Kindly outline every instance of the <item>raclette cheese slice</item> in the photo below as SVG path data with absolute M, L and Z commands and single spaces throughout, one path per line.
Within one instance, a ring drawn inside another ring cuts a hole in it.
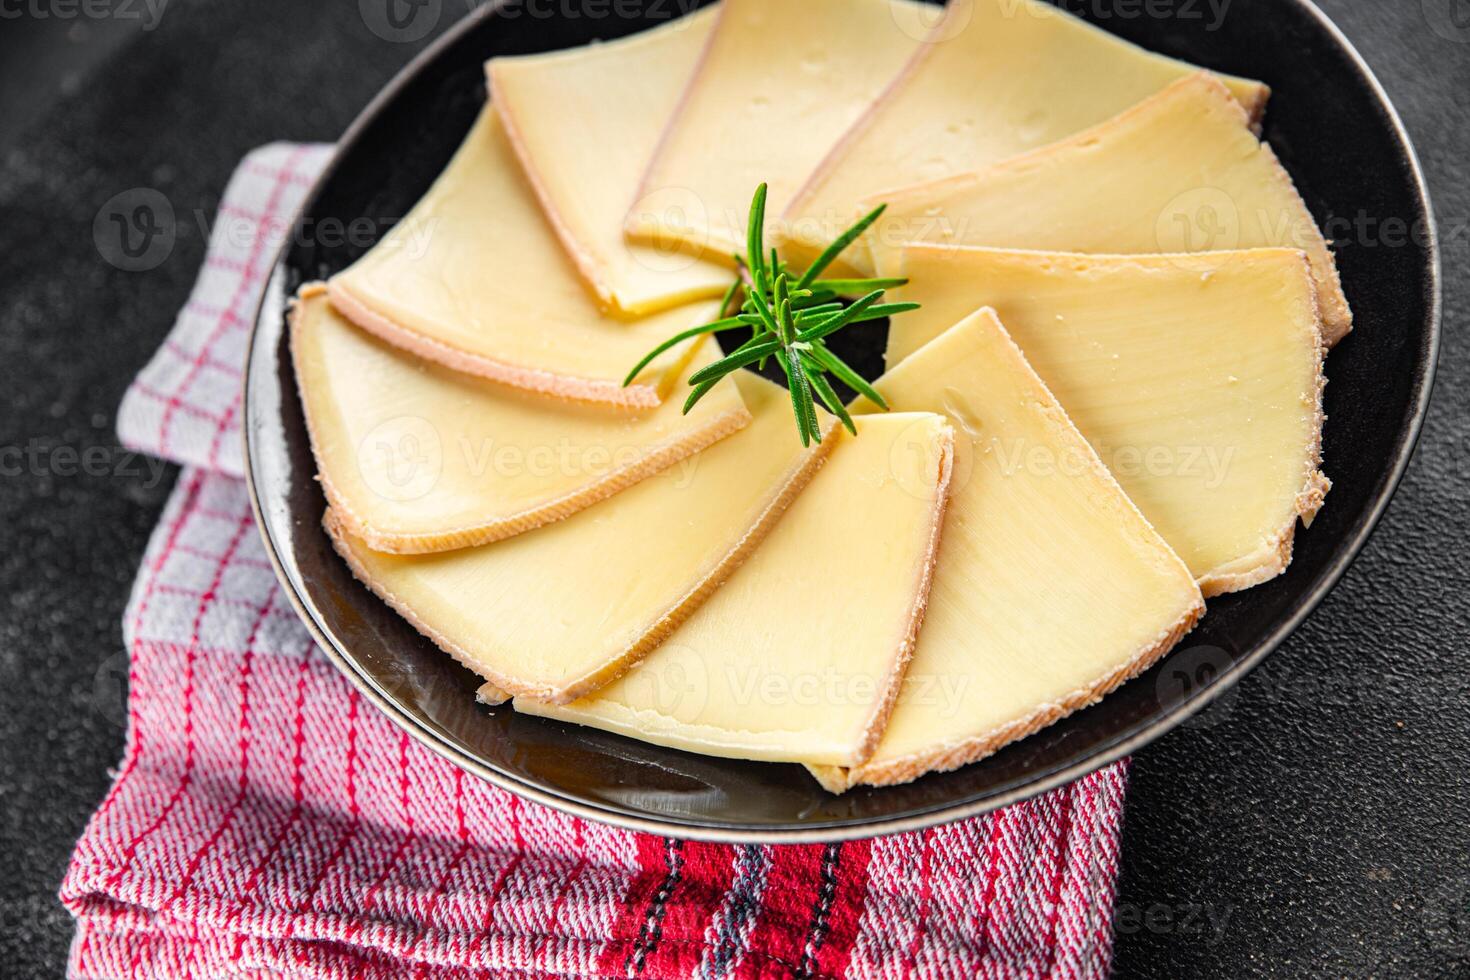
M 1322 351 L 1312 279 L 1303 253 L 1288 248 L 1173 255 L 1103 256 L 915 245 L 902 252 L 909 283 L 894 297 L 921 303 L 920 309 L 896 318 L 889 332 L 888 363 L 894 365 L 980 306 L 993 307 L 1024 355 L 1139 509 L 1190 568 L 1206 596 L 1242 589 L 1276 576 L 1290 563 L 1296 520 L 1311 521 L 1329 485 L 1320 471 Z
M 553 397 L 633 408 L 656 407 L 670 372 L 678 372 L 688 351 L 672 352 L 654 362 L 631 386 L 622 386 L 624 375 L 648 351 L 674 333 L 704 321 L 707 307 L 681 308 L 630 322 L 604 313 L 563 250 L 522 171 L 497 114 L 487 104 L 445 171 L 412 210 L 367 254 L 328 282 L 332 304 L 359 326 L 404 349 L 457 370 Z
M 933 42 L 924 44 L 886 92 L 841 139 L 798 194 L 785 215 L 786 250 L 797 263 L 808 261 L 859 214 L 859 201 L 882 198 L 882 191 L 978 169 L 1055 141 L 1106 120 L 1197 69 L 1192 65 L 1146 51 L 1041 0 L 951 0 L 933 31 Z M 1252 120 L 1258 119 L 1270 94 L 1266 85 L 1243 78 L 1221 77 Z
M 564 517 L 668 467 L 749 423 L 750 417 L 733 382 L 720 384 L 684 416 L 677 399 L 639 414 L 545 398 L 453 371 L 400 350 L 353 326 L 331 307 L 320 283 L 304 287 L 290 317 L 292 354 L 320 480 L 331 506 L 353 534 L 378 551 L 406 554 L 442 551 L 498 540 Z M 691 362 L 690 371 L 718 356 L 711 343 Z
M 754 417 L 749 425 L 698 454 L 564 520 L 487 545 L 432 555 L 397 556 L 371 550 L 330 509 L 325 522 L 336 547 L 361 581 L 435 643 L 503 693 L 560 702 L 572 700 L 604 685 L 656 647 L 749 555 L 825 459 L 836 439 L 802 448 L 793 425 L 789 398 L 782 387 L 747 373 L 736 383 Z
M 728 262 L 732 252 L 745 250 L 748 207 L 758 183 L 768 183 L 768 215 L 774 220 L 832 144 L 862 113 L 919 46 L 924 6 L 909 0 L 725 0 L 707 49 L 645 175 L 638 198 L 628 214 L 627 231 L 637 241 L 681 244 L 688 250 Z
M 827 788 L 902 783 L 932 770 L 949 770 L 976 760 L 1097 700 L 1152 664 L 1190 630 L 1205 607 L 1190 571 L 1133 505 L 1006 334 L 992 310 L 974 313 L 890 371 L 875 384 L 894 410 L 943 412 L 955 427 L 956 449 L 950 499 L 925 622 L 897 704 L 873 757 L 857 768 L 813 768 Z
M 706 43 L 718 8 L 708 7 L 654 29 L 622 39 L 556 52 L 493 58 L 486 67 L 495 106 L 547 216 L 573 262 L 604 305 L 638 316 L 694 299 L 722 293 L 732 276 L 727 266 L 704 262 L 681 251 L 625 242 L 623 224 L 660 135 Z
M 859 417 L 856 438 L 839 429 L 832 456 L 761 546 L 714 595 L 639 666 L 599 691 L 564 706 L 516 698 L 516 710 L 592 726 L 678 749 L 734 758 L 856 766 L 872 752 L 894 701 L 924 615 L 951 473 L 953 432 L 945 417 L 926 412 Z
M 1239 103 L 1217 79 L 1202 73 L 1179 81 L 1125 113 L 1065 140 L 979 171 L 883 194 L 890 207 L 870 241 L 879 269 L 895 268 L 904 241 L 1103 253 L 1194 252 L 1262 247 L 1286 247 L 1304 250 L 1311 264 L 1326 341 L 1331 346 L 1351 329 L 1351 315 L 1331 253 L 1290 179 L 1268 146 L 1257 140 Z

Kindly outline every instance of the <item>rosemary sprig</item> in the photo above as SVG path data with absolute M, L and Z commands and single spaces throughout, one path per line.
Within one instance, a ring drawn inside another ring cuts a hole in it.
M 626 386 L 659 355 L 683 342 L 710 333 L 749 328 L 752 336 L 742 345 L 689 377 L 692 390 L 683 407 L 685 414 L 717 383 L 732 372 L 753 365 L 761 368 L 773 357 L 786 378 L 798 431 L 804 446 L 822 439 L 816 407 L 817 399 L 856 435 L 855 424 L 827 378 L 828 373 L 885 410 L 888 405 L 871 385 L 826 346 L 826 340 L 840 329 L 917 309 L 918 303 L 880 303 L 886 289 L 907 283 L 905 278 L 819 278 L 838 256 L 875 222 L 887 205 L 879 205 L 834 240 L 805 271 L 796 277 L 765 240 L 766 183 L 755 190 L 750 210 L 745 253 L 734 256 L 739 274 L 725 293 L 715 321 L 680 332 L 657 346 L 635 365 L 624 380 Z M 859 297 L 848 305 L 841 302 L 841 297 Z

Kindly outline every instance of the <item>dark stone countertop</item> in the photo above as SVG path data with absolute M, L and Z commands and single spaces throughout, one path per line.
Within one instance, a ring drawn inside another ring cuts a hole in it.
M 193 281 L 204 247 L 199 221 L 211 216 L 229 173 L 244 151 L 270 140 L 330 140 L 424 41 L 387 43 L 366 28 L 357 3 L 137 1 L 102 3 L 109 17 L 60 19 L 80 4 L 26 3 L 0 30 L 0 447 L 10 450 L 0 484 L 0 957 L 5 977 L 57 977 L 63 972 L 71 922 L 53 897 L 72 846 L 120 757 L 126 665 L 119 623 L 133 573 L 175 473 L 117 448 L 112 424 L 124 387 L 166 333 Z M 1470 558 L 1470 351 L 1465 331 L 1470 295 L 1470 31 L 1467 0 L 1323 0 L 1322 4 L 1363 52 L 1400 108 L 1428 171 L 1444 243 L 1446 336 L 1434 404 L 1415 460 L 1381 527 L 1342 583 L 1296 635 L 1219 707 L 1135 757 L 1116 931 L 1118 977 L 1470 977 L 1470 608 L 1462 581 Z M 181 217 L 179 242 L 163 265 L 145 274 L 122 273 L 103 262 L 92 239 L 92 219 L 106 199 L 133 186 L 162 189 Z M 72 474 L 67 450 L 100 447 L 86 473 Z M 468 6 L 443 2 L 440 29 Z

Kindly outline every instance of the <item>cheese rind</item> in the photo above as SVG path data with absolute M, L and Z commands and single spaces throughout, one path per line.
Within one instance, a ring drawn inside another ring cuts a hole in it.
M 1248 587 L 1282 573 L 1290 560 L 1296 522 L 1310 522 L 1330 485 L 1321 472 L 1323 353 L 1311 273 L 1302 252 L 1283 248 L 1173 255 L 1110 256 L 915 245 L 903 250 L 903 267 L 911 282 L 894 295 L 922 306 L 896 319 L 889 332 L 888 363 L 894 365 L 981 305 L 993 308 L 1031 364 L 1140 510 L 1191 569 L 1206 597 Z
M 633 408 L 655 407 L 689 352 L 670 352 L 652 363 L 631 385 L 623 386 L 624 375 L 648 351 L 674 333 L 702 322 L 707 307 L 676 309 L 630 322 L 605 314 L 578 275 L 540 209 L 494 109 L 486 106 L 449 165 L 422 199 L 371 251 L 327 283 L 332 304 L 353 322 L 390 343 L 454 369 L 553 397 Z
M 987 308 L 972 315 L 896 367 L 875 384 L 893 409 L 939 411 L 949 416 L 956 432 L 956 455 L 949 505 L 925 623 L 898 702 L 873 758 L 850 771 L 820 770 L 824 785 L 837 789 L 858 783 L 889 785 L 972 762 L 1098 699 L 1153 663 L 1190 629 L 1204 610 L 1203 599 L 1186 566 L 1138 512 Z
M 825 459 L 834 439 L 803 449 L 797 438 L 786 393 L 781 387 L 747 374 L 737 384 L 754 418 L 748 426 L 679 464 L 561 521 L 491 544 L 432 555 L 396 556 L 373 551 L 346 531 L 340 518 L 329 509 L 325 523 L 335 546 L 360 580 L 430 639 L 502 692 L 556 702 L 571 701 L 609 682 L 656 647 L 744 561 Z
M 547 705 L 518 697 L 516 710 L 601 728 L 675 748 L 727 757 L 853 766 L 870 756 L 896 697 L 926 606 L 951 472 L 953 430 L 941 415 L 910 413 L 858 418 L 856 438 L 838 430 L 833 455 L 762 545 L 716 593 L 637 668 L 593 694 L 566 705 Z
M 758 183 L 768 184 L 768 215 L 777 216 L 829 147 L 868 106 L 916 49 L 923 35 L 911 27 L 923 5 L 906 0 L 723 0 L 711 41 L 642 181 L 639 198 L 628 214 L 626 229 L 633 240 L 680 244 L 692 252 L 728 262 L 733 251 L 744 251 L 747 209 Z
M 511 700 L 511 695 L 487 682 L 480 685 L 476 692 L 476 700 L 480 703 L 490 706 L 497 706 Z
M 622 225 L 662 131 L 706 43 L 718 9 L 712 6 L 627 38 L 541 54 L 494 58 L 485 65 L 495 106 L 547 216 L 577 269 L 604 304 L 630 315 L 642 315 L 698 298 L 720 295 L 732 277 L 729 268 L 695 258 L 682 251 L 627 243 Z
M 884 194 L 889 207 L 870 239 L 877 268 L 890 271 L 901 262 L 901 248 L 906 241 L 1114 254 L 1197 252 L 1264 247 L 1290 247 L 1305 251 L 1311 264 L 1326 342 L 1331 346 L 1351 329 L 1351 314 L 1329 249 L 1286 172 L 1269 149 L 1250 131 L 1244 111 L 1218 79 L 1202 74 L 1186 78 L 1114 118 L 1059 142 L 981 170 Z
M 1050 4 L 1033 0 L 951 0 L 931 36 L 884 94 L 841 139 L 801 189 L 784 215 L 785 248 L 795 262 L 808 261 L 860 214 L 859 201 L 882 200 L 885 190 L 976 170 L 1071 135 L 1103 121 L 1196 70 L 1194 66 L 1141 49 Z M 1253 120 L 1258 119 L 1270 92 L 1263 83 L 1222 75 L 1222 79 Z M 862 254 L 854 250 L 855 265 L 861 265 Z
M 292 307 L 290 336 L 293 361 L 320 480 L 329 502 L 350 530 L 375 550 L 406 554 L 442 551 L 491 542 L 563 518 L 684 459 L 751 421 L 733 381 L 712 391 L 686 416 L 674 401 L 639 414 L 543 398 L 425 362 L 354 327 L 330 306 L 321 284 L 307 284 Z M 689 371 L 716 358 L 711 344 L 694 356 Z

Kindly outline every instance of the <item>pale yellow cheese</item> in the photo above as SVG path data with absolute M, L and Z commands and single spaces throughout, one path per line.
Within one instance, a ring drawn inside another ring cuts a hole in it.
M 625 242 L 623 220 L 633 203 L 647 163 L 705 45 L 718 8 L 709 6 L 660 27 L 621 39 L 551 53 L 493 58 L 486 67 L 494 104 L 547 215 L 577 268 L 604 304 L 629 314 L 645 314 L 696 298 L 721 294 L 732 276 L 728 267 L 702 261 L 682 251 Z
M 684 416 L 680 398 L 639 414 L 544 398 L 425 362 L 354 327 L 330 306 L 322 286 L 313 283 L 303 289 L 291 316 L 292 354 L 320 480 L 329 502 L 352 532 L 376 550 L 407 554 L 442 551 L 497 540 L 564 517 L 678 462 L 746 424 L 751 419 L 733 382 L 722 382 Z M 718 354 L 711 342 L 693 358 L 689 371 L 712 361 Z
M 608 682 L 659 644 L 743 561 L 823 461 L 835 439 L 803 449 L 797 437 L 787 393 L 781 387 L 744 372 L 737 384 L 754 418 L 750 425 L 661 473 L 558 522 L 487 545 L 432 555 L 396 556 L 373 551 L 348 533 L 333 510 L 326 522 L 335 544 L 360 580 L 441 647 L 502 692 L 554 701 L 570 701 Z
M 909 0 L 725 0 L 709 46 L 647 172 L 638 198 L 629 213 L 627 229 L 636 241 L 679 242 L 691 251 L 729 261 L 731 252 L 745 250 L 747 211 L 757 184 L 768 183 L 767 213 L 774 220 L 835 140 L 861 115 L 915 50 L 925 32 L 916 28 L 922 6 Z
M 835 765 L 857 765 L 870 755 L 893 703 L 924 613 L 946 500 L 954 432 L 944 417 L 926 412 L 857 418 L 856 438 L 840 430 L 834 454 L 752 557 L 696 612 L 638 667 L 603 689 L 567 705 L 551 705 L 517 697 L 516 710 L 588 725 L 679 749 L 728 757 Z
M 1305 257 L 1298 250 L 1270 249 L 1179 255 L 1102 256 L 917 245 L 904 249 L 903 264 L 911 282 L 893 298 L 920 302 L 920 309 L 896 318 L 889 334 L 888 363 L 892 366 L 980 306 L 994 307 L 1015 342 L 1142 513 L 1189 566 L 1207 596 L 1249 587 L 1281 573 L 1290 561 L 1295 524 L 1314 517 L 1328 485 L 1320 470 L 1322 351 L 1313 287 Z
M 905 241 L 1122 254 L 1205 251 L 1260 247 L 1291 247 L 1306 251 L 1312 267 L 1325 338 L 1329 346 L 1351 329 L 1351 316 L 1330 251 L 1290 179 L 1269 148 L 1252 134 L 1241 106 L 1218 80 L 1202 73 L 1180 81 L 1128 111 L 1065 140 L 983 170 L 884 194 L 890 206 L 870 242 L 879 268 L 891 271 L 902 260 L 899 251 Z
M 859 201 L 884 199 L 882 191 L 978 169 L 1055 141 L 1103 121 L 1198 69 L 1186 63 L 1148 52 L 1041 0 L 951 0 L 933 31 L 933 41 L 922 46 L 886 93 L 846 134 L 804 186 L 785 214 L 786 248 L 796 262 L 807 261 L 859 215 Z M 1269 90 L 1257 81 L 1226 77 L 1224 81 L 1254 120 L 1263 110 Z M 862 252 L 853 250 L 854 267 L 862 268 Z
M 622 386 L 623 377 L 644 354 L 669 336 L 709 318 L 709 305 L 676 309 L 635 321 L 624 321 L 603 312 L 560 245 L 522 171 L 497 114 L 487 105 L 447 168 L 413 209 L 366 256 L 328 282 L 333 304 L 358 325 L 422 357 L 508 385 L 568 399 L 634 407 L 657 406 L 668 374 L 679 369 L 686 352 L 670 353 L 657 361 L 631 386 Z
M 476 692 L 476 701 L 491 706 L 499 705 L 511 700 L 511 696 L 507 693 L 487 682 L 480 685 Z
M 894 410 L 944 412 L 955 427 L 956 451 L 950 498 L 926 619 L 899 700 L 873 758 L 853 771 L 817 770 L 823 784 L 837 790 L 853 782 L 892 784 L 972 762 L 1099 698 L 1153 663 L 1188 630 L 1203 611 L 1203 598 L 1186 566 L 1134 507 L 987 308 L 967 318 L 889 372 L 875 384 Z

